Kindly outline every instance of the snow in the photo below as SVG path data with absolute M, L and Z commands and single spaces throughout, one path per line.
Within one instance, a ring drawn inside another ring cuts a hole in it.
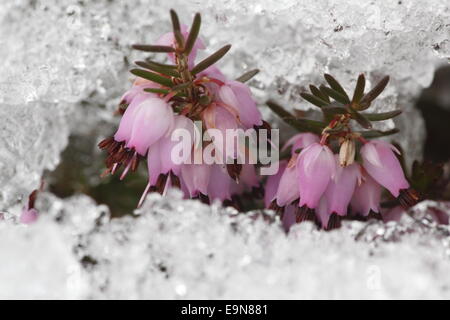
M 19 0 L 0 2 L 0 17 L 0 129 L 0 209 L 5 219 L 0 225 L 0 298 L 346 298 L 448 298 L 450 285 L 447 277 L 449 248 L 448 229 L 407 218 L 398 224 L 375 223 L 366 228 L 364 222 L 345 223 L 342 229 L 327 233 L 317 231 L 307 223 L 300 225 L 287 237 L 276 223 L 269 225 L 251 215 L 245 216 L 219 206 L 207 207 L 195 201 L 182 201 L 176 193 L 168 201 L 152 196 L 143 209 L 131 216 L 110 220 L 107 208 L 82 195 L 62 200 L 47 192 L 39 196 L 37 206 L 42 215 L 37 224 L 24 226 L 17 223 L 17 217 L 28 194 L 39 185 L 43 173 L 56 167 L 70 135 L 101 137 L 111 133 L 117 120 L 111 117 L 121 94 L 130 84 L 128 71 L 132 62 L 143 57 L 143 53 L 131 52 L 130 44 L 153 41 L 170 28 L 168 9 L 175 8 L 187 25 L 196 11 L 202 12 L 202 36 L 208 48 L 204 55 L 230 42 L 234 47 L 220 64 L 228 76 L 237 77 L 248 69 L 259 68 L 261 72 L 250 84 L 261 105 L 270 96 L 290 107 L 306 111 L 310 106 L 298 96 L 299 91 L 309 83 L 320 83 L 322 72 L 331 73 L 350 90 L 359 72 L 364 72 L 371 84 L 387 73 L 392 81 L 373 109 L 384 111 L 401 108 L 406 112 L 397 120 L 402 133 L 396 137 L 412 159 L 420 154 L 423 137 L 423 121 L 411 104 L 420 90 L 430 84 L 435 68 L 449 57 L 449 9 L 445 2 L 434 0 L 425 3 L 418 0 L 384 1 L 299 1 L 164 1 L 93 1 Z M 394 124 L 388 121 L 379 128 L 389 129 Z M 363 235 L 355 242 L 355 235 L 363 229 Z M 265 109 L 266 118 L 276 119 Z
M 45 210 L 38 223 L 29 226 L 15 225 L 12 217 L 0 226 L 1 259 L 0 272 L 0 297 L 106 299 L 229 299 L 373 298 L 450 298 L 450 282 L 447 275 L 450 262 L 450 227 L 435 225 L 425 218 L 417 220 L 405 216 L 401 222 L 384 224 L 373 221 L 368 224 L 360 222 L 346 222 L 341 229 L 327 233 L 318 230 L 309 223 L 298 224 L 287 237 L 277 220 L 270 225 L 261 218 L 271 213 L 254 212 L 239 216 L 233 209 L 225 209 L 217 205 L 207 206 L 197 201 L 183 201 L 179 192 L 171 192 L 167 199 L 152 193 L 143 208 L 130 216 L 109 220 L 107 208 L 98 206 L 86 196 L 76 196 L 63 201 L 48 193 L 41 196 L 38 205 Z

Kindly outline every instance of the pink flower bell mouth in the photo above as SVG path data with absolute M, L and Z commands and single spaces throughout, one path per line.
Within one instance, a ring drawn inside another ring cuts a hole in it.
M 43 184 L 42 182 L 40 188 L 35 190 L 29 195 L 27 204 L 23 207 L 22 212 L 20 216 L 19 221 L 24 224 L 30 224 L 36 222 L 39 216 L 39 212 L 35 209 L 35 202 L 39 191 L 43 189 Z

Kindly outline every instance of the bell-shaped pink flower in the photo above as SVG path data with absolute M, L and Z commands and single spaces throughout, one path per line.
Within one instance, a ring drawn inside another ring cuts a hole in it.
M 351 200 L 357 184 L 361 182 L 361 170 L 359 164 L 355 163 L 345 167 L 341 167 L 338 163 L 339 159 L 337 155 L 336 156 L 337 169 L 335 176 L 331 180 L 324 194 L 327 204 L 327 209 L 330 214 L 335 213 L 342 216 L 346 215 L 347 213 L 348 206 Z
M 20 217 L 20 222 L 24 224 L 30 224 L 35 222 L 38 218 L 38 211 L 34 208 L 29 209 L 28 207 L 24 207 Z
M 226 165 L 214 164 L 210 166 L 211 168 L 208 187 L 207 190 L 207 194 L 210 200 L 210 201 L 217 200 L 223 201 L 226 199 L 231 199 L 231 185 L 234 181 L 230 177 L 225 166 Z
M 251 128 L 254 126 L 262 126 L 262 117 L 254 99 L 252 98 L 252 94 L 248 86 L 238 81 L 227 81 L 224 85 L 220 87 L 219 94 L 220 100 L 226 105 L 236 110 L 239 116 L 239 120 L 245 128 Z
M 359 214 L 363 216 L 367 216 L 371 210 L 378 213 L 380 210 L 380 203 L 382 187 L 368 174 L 364 174 L 362 180 L 363 182 L 359 185 L 356 186 L 352 199 L 350 204 L 353 212 Z
M 133 97 L 126 97 L 129 102 L 128 106 L 123 115 L 120 121 L 118 129 L 114 136 L 114 140 L 120 142 L 124 141 L 126 144 L 130 140 L 132 132 L 133 124 L 136 118 L 136 114 L 138 109 L 138 106 L 147 99 L 156 96 L 151 93 L 145 92 L 139 88 L 135 88 L 133 93 L 129 95 Z
M 394 152 L 400 153 L 393 145 L 383 141 L 368 141 L 361 149 L 361 155 L 363 159 L 363 166 L 368 173 L 380 184 L 390 191 L 393 196 L 398 197 L 400 190 L 409 188 L 409 184 L 405 178 L 404 174 L 399 161 L 395 155 Z
M 197 54 L 197 50 L 201 49 L 205 49 L 203 41 L 199 38 L 197 38 L 188 57 L 188 63 L 190 70 L 194 66 L 195 60 Z M 156 41 L 156 45 L 170 46 L 175 48 L 176 40 L 173 32 L 170 32 L 163 35 Z M 183 36 L 185 40 L 187 39 L 189 34 L 189 28 L 185 25 L 181 25 L 180 28 Z M 169 59 L 173 62 L 175 62 L 175 56 L 173 52 L 168 53 Z
M 299 181 L 297 168 L 296 163 L 296 155 L 294 155 L 294 158 L 290 160 L 285 169 L 280 179 L 277 191 L 275 196 L 277 205 L 281 207 L 291 204 L 295 200 L 299 198 Z
M 298 183 L 300 195 L 300 199 L 299 206 L 301 207 L 305 205 L 309 208 L 314 209 L 317 205 L 322 195 L 325 191 L 331 179 L 334 175 L 336 170 L 336 160 L 331 150 L 326 145 L 322 145 L 318 143 L 314 143 L 302 150 L 298 157 L 297 163 Z
M 174 120 L 174 115 L 172 109 L 168 103 L 159 98 L 152 97 L 147 99 L 138 105 L 136 109 L 132 124 L 132 130 L 130 139 L 126 146 L 130 149 L 134 148 L 140 155 L 145 155 L 149 147 L 163 136 L 172 128 Z
M 191 153 L 194 140 L 194 124 L 190 119 L 182 115 L 174 115 L 174 123 L 172 131 L 160 139 L 149 147 L 147 157 L 147 161 L 150 185 L 155 185 L 160 174 L 168 174 L 171 170 L 177 177 L 180 173 L 181 167 L 191 157 Z M 185 138 L 180 141 L 172 140 L 172 134 L 176 130 L 185 130 Z M 182 155 L 177 155 L 171 154 L 177 150 L 173 150 L 178 144 L 182 144 Z M 177 159 L 173 158 L 177 156 Z
M 207 131 L 212 137 L 216 152 L 216 159 L 224 162 L 225 164 L 227 159 L 234 159 L 238 156 L 239 152 L 236 147 L 238 147 L 238 143 L 227 143 L 227 130 L 234 130 L 238 129 L 238 124 L 235 116 L 226 109 L 213 103 L 202 114 L 205 125 L 208 131 Z M 210 129 L 218 130 L 219 136 L 215 136 L 214 131 Z
M 308 133 L 299 133 L 290 138 L 285 144 L 281 150 L 283 151 L 291 147 L 291 154 L 295 154 L 297 150 L 302 149 L 303 149 L 314 143 L 319 143 L 320 139 L 316 134 Z
M 264 199 L 265 207 L 268 208 L 274 199 L 275 199 L 279 184 L 282 176 L 286 168 L 288 162 L 285 160 L 281 160 L 278 165 L 278 169 L 277 173 L 268 177 L 265 186 L 265 192 Z
M 348 206 L 351 200 L 357 184 L 361 182 L 361 173 L 359 164 L 355 163 L 345 167 L 341 167 L 339 164 L 339 156 L 335 154 L 336 164 L 336 172 L 334 176 L 330 181 L 325 192 L 320 199 L 318 206 L 315 209 L 317 215 L 323 227 L 327 228 L 330 216 L 334 213 L 344 217 L 348 211 Z
M 200 164 L 186 164 L 181 167 L 181 178 L 191 198 L 198 196 L 200 192 L 204 195 L 208 195 L 208 188 L 210 180 L 211 174 L 211 166 L 204 163 Z

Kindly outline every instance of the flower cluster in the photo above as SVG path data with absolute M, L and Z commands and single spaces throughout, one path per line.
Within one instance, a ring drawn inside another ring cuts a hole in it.
M 323 86 L 319 88 L 311 86 L 312 95 L 306 93 L 301 95 L 306 99 L 322 109 L 324 116 L 329 122 L 318 134 L 310 133 L 300 133 L 292 137 L 283 148 L 291 148 L 290 159 L 280 163 L 281 171 L 276 175 L 270 177 L 267 183 L 265 198 L 266 206 L 273 208 L 282 213 L 284 225 L 287 229 L 292 223 L 307 220 L 315 221 L 326 230 L 339 225 L 340 217 L 357 215 L 367 216 L 371 213 L 380 213 L 380 202 L 383 187 L 404 206 L 409 206 L 417 202 L 417 196 L 413 190 L 409 190 L 410 185 L 405 177 L 402 167 L 395 153 L 400 153 L 394 145 L 381 140 L 370 140 L 366 138 L 387 134 L 379 131 L 355 131 L 351 120 L 356 120 L 363 128 L 371 129 L 370 121 L 387 119 L 399 114 L 398 111 L 382 114 L 363 114 L 358 111 L 366 109 L 387 84 L 389 78 L 385 78 L 372 90 L 364 96 L 364 76 L 360 75 L 353 99 L 349 99 L 346 93 L 335 79 L 326 74 L 326 79 L 330 87 Z M 269 106 L 280 115 L 280 107 L 272 102 L 268 102 Z M 313 125 L 320 125 L 319 121 L 304 124 Z M 297 122 L 298 126 L 304 125 Z
M 248 80 L 256 74 L 257 70 L 246 73 L 236 80 L 228 80 L 215 64 L 230 48 L 229 44 L 197 64 L 195 62 L 198 51 L 206 48 L 203 42 L 198 36 L 201 20 L 200 15 L 196 15 L 189 31 L 186 26 L 180 24 L 176 14 L 172 9 L 171 13 L 173 32 L 162 35 L 155 45 L 133 45 L 135 49 L 147 52 L 166 52 L 170 65 L 150 60 L 135 62 L 140 67 L 130 71 L 137 77 L 132 86 L 121 98 L 119 111 L 122 115 L 118 129 L 114 135 L 100 142 L 99 147 L 107 151 L 106 168 L 105 174 L 114 174 L 121 170 L 120 179 L 124 179 L 129 172 L 136 171 L 141 160 L 147 159 L 149 180 L 139 205 L 144 201 L 146 194 L 150 191 L 156 191 L 163 194 L 168 187 L 174 186 L 182 189 L 187 197 L 205 200 L 231 200 L 233 196 L 260 186 L 253 164 L 237 164 L 235 160 L 246 153 L 245 147 L 242 151 L 234 144 L 221 140 L 202 141 L 199 132 L 216 130 L 225 136 L 225 130 L 238 129 L 261 128 L 265 126 L 249 88 L 244 82 Z M 221 161 L 205 163 L 203 151 L 207 146 L 211 147 L 214 158 Z M 189 139 L 184 139 L 181 146 L 173 139 L 178 132 L 187 133 Z M 178 151 L 178 157 L 173 156 Z
M 260 181 L 254 164 L 266 165 L 266 161 L 246 162 L 249 158 L 256 158 L 250 145 L 255 145 L 259 151 L 276 144 L 266 130 L 271 127 L 264 121 L 249 88 L 245 83 L 259 71 L 250 71 L 235 80 L 228 79 L 215 64 L 231 49 L 229 44 L 196 64 L 197 54 L 206 47 L 198 36 L 201 22 L 200 14 L 196 14 L 190 29 L 180 24 L 177 14 L 171 9 L 173 31 L 160 37 L 154 45 L 133 45 L 135 50 L 166 53 L 169 63 L 156 62 L 148 58 L 134 63 L 140 67 L 130 70 L 136 77 L 131 88 L 122 96 L 118 111 L 123 116 L 115 134 L 99 143 L 99 147 L 107 151 L 105 174 L 120 172 L 120 179 L 124 179 L 129 172 L 136 171 L 141 160 L 147 159 L 148 182 L 138 206 L 142 204 L 148 192 L 154 191 L 164 194 L 169 187 L 181 188 L 187 198 L 198 198 L 205 202 L 215 200 L 237 202 L 236 196 L 251 191 L 259 193 Z M 266 104 L 285 121 L 300 132 L 289 140 L 280 151 L 286 155 L 278 163 L 280 169 L 267 179 L 265 194 L 265 205 L 280 212 L 286 228 L 295 223 L 310 219 L 326 230 L 338 226 L 342 217 L 367 217 L 380 215 L 382 192 L 384 187 L 396 201 L 394 205 L 408 207 L 417 202 L 418 196 L 406 178 L 396 153 L 400 153 L 395 146 L 384 141 L 371 139 L 395 133 L 397 130 L 382 131 L 372 130 L 372 122 L 389 119 L 401 114 L 399 110 L 382 113 L 363 113 L 387 85 L 390 77 L 385 77 L 369 91 L 365 93 L 365 76 L 360 74 L 351 99 L 336 79 L 326 73 L 326 85 L 310 86 L 311 93 L 301 93 L 303 98 L 321 109 L 324 121 L 297 118 L 272 100 Z M 265 136 L 251 136 L 247 143 L 241 144 L 227 138 L 229 131 L 254 131 L 259 133 L 266 132 Z

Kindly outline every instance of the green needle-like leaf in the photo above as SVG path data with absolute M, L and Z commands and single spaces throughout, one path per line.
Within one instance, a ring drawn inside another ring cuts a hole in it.
M 164 86 L 171 87 L 174 85 L 171 79 L 161 76 L 152 72 L 140 69 L 133 69 L 129 71 L 135 75 L 142 78 L 155 82 Z
M 335 102 L 322 107 L 322 111 L 326 114 L 328 115 L 345 114 L 349 112 L 347 108 L 343 105 L 337 102 Z
M 363 115 L 357 111 L 351 108 L 349 109 L 350 111 L 351 117 L 359 123 L 363 128 L 368 129 L 372 128 L 372 125 L 368 119 Z
M 135 64 L 143 68 L 151 70 L 168 76 L 179 77 L 179 75 L 177 71 L 171 68 L 167 68 L 163 67 L 158 64 L 155 64 L 151 62 L 137 61 L 135 61 Z
M 339 93 L 344 97 L 345 97 L 345 102 L 342 103 L 350 103 L 350 100 L 347 94 L 343 88 L 335 78 L 328 74 L 324 74 L 324 77 L 332 89 Z
M 245 73 L 236 79 L 236 81 L 238 81 L 244 83 L 248 81 L 254 77 L 254 76 L 260 72 L 260 70 L 258 69 L 254 69 Z
M 172 89 L 170 90 L 158 88 L 145 88 L 144 91 L 147 92 L 161 94 L 167 95 L 168 94 L 172 91 L 173 91 Z M 187 96 L 184 93 L 180 92 L 179 92 L 174 96 L 178 96 L 182 97 Z
M 179 19 L 177 13 L 176 14 L 175 10 L 171 9 L 170 12 L 171 19 L 174 33 L 176 31 L 181 31 Z
M 172 19 L 173 32 L 179 49 L 184 47 L 184 37 L 182 36 L 179 19 L 177 14 L 172 8 L 170 11 L 171 21 Z
M 393 111 L 381 113 L 362 113 L 368 120 L 373 121 L 381 121 L 393 118 L 401 114 L 402 112 L 402 110 L 393 110 Z
M 329 99 L 328 95 L 321 91 L 320 90 L 320 89 L 313 85 L 310 85 L 309 87 L 312 94 L 317 97 L 326 102 L 330 103 L 330 99 Z
M 300 132 L 306 132 L 311 131 L 320 134 L 322 130 L 326 127 L 325 123 L 318 121 L 303 119 L 298 119 L 274 101 L 269 100 L 266 103 L 268 107 L 284 121 L 291 126 Z
M 166 89 L 156 88 L 145 88 L 144 91 L 147 92 L 161 94 L 168 94 L 170 91 Z
M 373 130 L 358 132 L 365 138 L 376 138 L 390 135 L 398 133 L 400 131 L 396 128 L 392 129 L 387 131 Z
M 190 30 L 188 38 L 187 37 L 186 43 L 184 47 L 184 52 L 187 56 L 190 53 L 198 36 L 201 24 L 201 17 L 199 13 L 196 13 Z
M 231 47 L 231 45 L 226 45 L 220 49 L 210 56 L 206 58 L 197 64 L 190 72 L 194 75 L 204 70 L 215 63 L 219 60 L 228 52 Z
M 157 62 L 154 61 L 149 58 L 147 58 L 146 57 L 145 62 L 165 68 L 170 69 L 177 69 L 177 66 L 175 65 L 165 64 Z
M 366 106 L 368 107 L 373 100 L 380 95 L 387 85 L 389 81 L 389 76 L 385 76 L 379 83 L 366 94 L 363 96 L 360 102 L 361 105 Z
M 155 45 L 144 45 L 134 44 L 136 45 L 132 45 L 132 48 L 137 50 L 149 52 L 174 52 L 175 50 L 174 48 L 169 46 Z
M 187 83 L 183 83 L 173 86 L 171 89 L 171 91 L 180 91 L 185 89 L 191 86 L 192 84 L 192 82 L 185 82 Z
M 357 82 L 352 100 L 352 104 L 358 103 L 360 101 L 364 94 L 365 84 L 365 78 L 364 74 L 360 74 L 357 80 Z
M 321 91 L 325 92 L 328 96 L 339 102 L 344 104 L 348 104 L 350 102 L 347 97 L 343 96 L 342 94 L 335 90 L 331 88 L 321 85 L 320 87 Z
M 316 106 L 321 108 L 329 104 L 327 101 L 325 101 L 320 98 L 310 94 L 306 93 L 300 93 L 300 96 L 312 104 Z

